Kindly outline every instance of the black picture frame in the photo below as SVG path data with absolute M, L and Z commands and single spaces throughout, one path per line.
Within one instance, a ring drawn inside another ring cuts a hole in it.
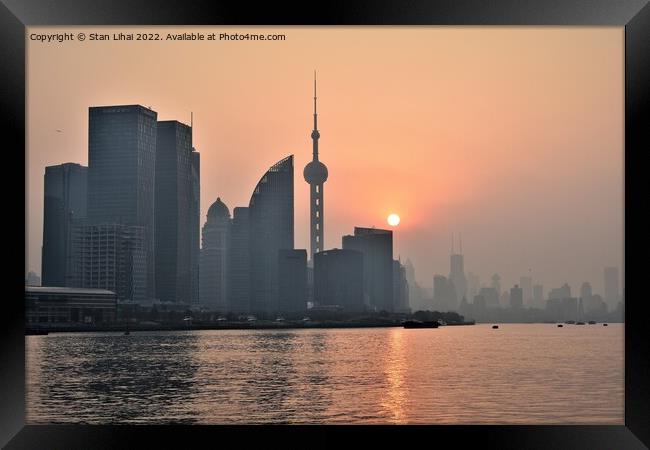
M 25 174 L 25 89 L 25 27 L 49 25 L 441 25 L 546 25 L 625 26 L 625 274 L 626 297 L 633 299 L 625 306 L 625 426 L 382 426 L 348 427 L 342 426 L 256 427 L 254 432 L 247 426 L 25 426 L 24 281 L 24 275 L 13 261 L 5 271 L 11 275 L 2 307 L 5 324 L 1 329 L 0 402 L 0 444 L 9 448 L 67 448 L 175 447 L 218 446 L 232 439 L 245 444 L 254 436 L 260 444 L 281 442 L 306 447 L 339 445 L 361 436 L 365 445 L 370 442 L 403 446 L 422 439 L 435 445 L 443 441 L 504 449 L 535 448 L 607 449 L 646 448 L 650 445 L 650 361 L 648 328 L 641 291 L 641 269 L 633 263 L 648 254 L 647 231 L 650 227 L 643 206 L 648 185 L 644 153 L 650 150 L 648 124 L 641 118 L 650 116 L 650 7 L 647 0 L 557 0 L 540 2 L 533 0 L 449 0 L 436 2 L 423 0 L 362 2 L 358 1 L 312 3 L 303 7 L 268 2 L 257 6 L 246 2 L 214 2 L 206 0 L 48 0 L 0 0 L 0 96 L 6 173 Z M 16 245 L 16 255 L 25 254 L 14 237 L 25 231 L 26 210 L 17 197 L 11 199 L 16 181 L 3 176 L 7 207 L 5 241 Z M 6 256 L 14 255 L 5 244 Z

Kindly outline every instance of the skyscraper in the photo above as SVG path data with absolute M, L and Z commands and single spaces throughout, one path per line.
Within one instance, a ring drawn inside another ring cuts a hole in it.
M 454 253 L 453 234 L 452 237 L 452 251 L 450 257 L 450 273 L 449 278 L 452 282 L 454 284 L 456 296 L 456 304 L 460 303 L 461 299 L 467 295 L 467 280 L 464 271 L 464 258 L 462 254 L 462 239 L 460 242 L 460 251 L 458 254 Z
M 364 281 L 364 297 L 368 305 L 377 310 L 393 311 L 393 246 L 392 231 L 372 228 L 354 227 L 354 235 L 343 236 L 342 241 L 343 249 L 347 249 L 360 251 L 363 255 Z
M 146 299 L 155 298 L 154 202 L 156 146 L 157 131 L 157 113 L 140 105 L 119 105 L 121 106 L 89 107 L 88 196 L 88 224 L 119 224 L 131 226 L 142 227 L 146 272 Z
M 502 295 L 501 294 L 501 278 L 496 272 L 491 278 L 491 287 L 493 287 L 496 291 L 498 296 Z
M 533 295 L 532 290 L 532 279 L 529 275 L 520 277 L 520 282 L 519 286 L 521 287 L 523 294 L 523 300 L 524 304 L 528 306 L 532 306 Z
M 200 243 L 200 153 L 193 148 L 191 155 L 191 173 L 192 185 L 190 205 L 190 234 L 191 256 L 191 303 L 196 305 L 199 301 L 199 265 Z
M 294 170 L 292 154 L 272 166 L 261 178 L 254 190 L 249 203 L 250 237 L 251 312 L 272 312 L 278 310 L 278 263 L 279 249 L 294 249 L 294 184 L 293 180 Z
M 523 305 L 523 289 L 519 285 L 515 285 L 514 287 L 510 289 L 510 295 L 509 299 L 511 308 L 521 308 Z
M 202 307 L 212 311 L 226 312 L 230 310 L 228 299 L 229 266 L 230 250 L 231 225 L 229 208 L 218 198 L 208 209 L 207 218 L 202 231 L 202 247 L 200 251 L 199 284 L 199 302 Z
M 194 202 L 192 164 L 192 128 L 177 121 L 157 121 L 157 131 L 155 169 L 155 267 L 156 297 L 162 301 L 169 302 L 191 304 L 193 281 L 192 283 L 193 267 L 192 233 L 193 215 L 195 206 Z
M 55 166 L 49 166 L 45 168 L 44 184 L 44 205 L 42 263 L 42 285 L 47 286 L 71 286 L 72 269 L 71 264 L 72 255 L 71 250 L 73 223 L 86 217 L 87 207 L 87 176 L 88 168 L 74 163 L 66 163 Z
M 441 311 L 447 311 L 456 310 L 459 304 L 456 299 L 457 297 L 455 287 L 452 281 L 442 275 L 434 275 L 433 284 L 433 293 L 434 309 Z
M 231 312 L 246 313 L 250 312 L 251 274 L 250 275 L 251 266 L 250 261 L 251 255 L 250 242 L 249 207 L 235 207 L 233 210 L 233 216 L 230 234 L 229 261 L 227 270 L 228 276 L 228 302 Z
M 545 305 L 543 298 L 543 285 L 539 284 L 533 286 L 533 303 L 536 308 L 544 309 Z
M 324 250 L 324 184 L 328 177 L 328 169 L 323 163 L 319 161 L 318 146 L 320 135 L 317 125 L 317 116 L 316 75 L 314 72 L 314 126 L 311 134 L 313 149 L 313 160 L 306 165 L 303 175 L 305 180 L 310 186 L 310 261 L 313 261 L 313 255 L 318 252 Z
M 279 252 L 278 270 L 279 276 L 279 301 L 278 310 L 281 312 L 304 312 L 307 308 L 307 253 L 305 249 L 281 249 Z
M 619 275 L 617 267 L 606 267 L 604 270 L 604 300 L 606 303 L 609 310 L 614 310 L 616 307 L 619 300 Z
M 317 305 L 338 305 L 348 312 L 356 312 L 365 310 L 363 295 L 363 255 L 360 251 L 345 249 L 332 249 L 314 254 L 314 300 Z
M 406 313 L 410 312 L 409 297 L 409 286 L 404 265 L 402 265 L 400 260 L 393 260 L 393 310 L 396 312 L 401 312 Z

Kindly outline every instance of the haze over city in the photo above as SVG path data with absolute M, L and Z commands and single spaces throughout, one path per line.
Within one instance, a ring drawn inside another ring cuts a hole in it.
M 43 174 L 45 166 L 69 162 L 88 164 L 88 106 L 142 104 L 157 110 L 160 119 L 189 120 L 194 113 L 193 145 L 201 154 L 201 225 L 209 207 L 219 196 L 230 208 L 247 205 L 253 188 L 270 165 L 292 153 L 299 171 L 311 158 L 312 72 L 318 70 L 320 157 L 330 170 L 326 190 L 325 248 L 341 247 L 341 236 L 352 232 L 354 226 L 388 228 L 387 215 L 397 212 L 401 220 L 394 230 L 394 255 L 412 259 L 420 285 L 430 287 L 434 273 L 448 274 L 452 232 L 462 234 L 466 271 L 480 274 L 483 284 L 497 271 L 505 288 L 517 283 L 521 275 L 529 275 L 549 288 L 568 282 L 576 291 L 582 281 L 591 281 L 595 291 L 602 291 L 603 266 L 623 266 L 623 31 L 619 28 L 513 28 L 412 27 L 386 28 L 237 28 L 236 32 L 286 33 L 287 39 L 281 42 L 128 42 L 69 42 L 64 45 L 28 43 L 27 268 L 40 272 L 43 213 Z M 297 170 L 295 181 L 295 248 L 309 248 L 308 187 Z M 77 32 L 86 28 L 65 28 Z

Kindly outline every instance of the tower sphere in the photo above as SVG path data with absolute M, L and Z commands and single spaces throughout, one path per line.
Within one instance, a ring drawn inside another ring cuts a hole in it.
M 303 173 L 305 181 L 310 184 L 322 184 L 327 180 L 328 176 L 328 169 L 321 161 L 313 160 L 306 165 Z

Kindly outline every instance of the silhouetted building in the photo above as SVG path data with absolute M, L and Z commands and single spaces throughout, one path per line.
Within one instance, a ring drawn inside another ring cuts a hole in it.
M 77 288 L 94 289 L 104 289 L 114 292 L 119 301 L 129 301 L 144 303 L 151 299 L 147 295 L 147 256 L 146 245 L 147 233 L 145 227 L 111 223 L 90 225 L 77 225 L 73 227 L 72 244 L 73 265 L 72 270 L 72 286 Z
M 115 292 L 101 289 L 84 289 L 61 287 L 25 287 L 26 324 L 35 325 L 58 324 L 62 325 L 74 323 L 106 323 L 115 321 L 117 304 Z
M 70 286 L 72 277 L 71 244 L 73 222 L 86 218 L 87 208 L 87 176 L 88 168 L 74 163 L 67 163 L 55 166 L 45 167 L 44 188 L 43 244 L 42 249 L 42 270 L 43 284 L 47 286 Z
M 281 312 L 299 312 L 307 310 L 307 251 L 304 249 L 281 249 L 279 252 L 278 270 L 279 274 L 279 303 L 278 310 Z
M 619 300 L 620 302 L 619 293 L 619 273 L 617 267 L 606 267 L 604 270 L 604 299 L 606 303 L 609 310 L 614 310 L 616 307 Z
M 457 296 L 456 295 L 455 287 L 452 281 L 441 275 L 434 275 L 433 290 L 433 295 L 434 309 L 442 312 L 454 310 L 458 307 L 458 303 L 456 301 Z
M 467 293 L 467 297 L 472 299 L 479 294 L 480 286 L 480 278 L 478 275 L 468 271 L 467 278 L 468 288 Z
M 485 307 L 495 308 L 499 307 L 499 296 L 496 289 L 493 287 L 482 287 L 479 292 L 479 296 L 483 298 L 484 300 Z
M 398 312 L 406 313 L 410 312 L 409 301 L 409 287 L 406 276 L 406 270 L 399 260 L 393 260 L 393 311 Z
M 559 299 L 570 298 L 571 296 L 571 291 L 570 287 L 566 282 L 562 287 L 553 289 L 549 292 L 549 299 Z
M 523 295 L 523 304 L 528 306 L 532 306 L 533 301 L 532 284 L 532 278 L 528 276 L 520 276 L 520 282 L 519 286 L 521 287 Z
M 213 311 L 226 312 L 230 310 L 228 299 L 229 266 L 231 235 L 231 225 L 229 208 L 218 198 L 208 209 L 207 218 L 202 231 L 202 247 L 200 251 L 200 266 L 199 270 L 200 278 L 199 287 L 200 291 L 199 302 L 201 307 Z
M 464 258 L 462 254 L 462 241 L 460 241 L 460 251 L 458 254 L 454 253 L 454 249 L 453 234 L 452 235 L 452 249 L 450 257 L 450 272 L 449 279 L 454 285 L 456 297 L 454 304 L 454 309 L 460 303 L 461 299 L 467 295 L 467 280 L 464 271 Z
M 521 308 L 523 305 L 523 289 L 517 285 L 510 289 L 510 297 L 509 299 L 511 308 Z
M 328 169 L 323 163 L 319 161 L 318 148 L 320 134 L 317 125 L 317 116 L 316 76 L 314 73 L 314 123 L 311 135 L 313 151 L 313 160 L 306 165 L 303 173 L 305 181 L 310 185 L 310 262 L 314 254 L 324 249 L 324 184 L 328 177 Z
M 157 131 L 155 169 L 155 265 L 156 297 L 163 302 L 183 303 L 190 304 L 192 297 L 193 253 L 192 246 L 192 214 L 196 205 L 193 204 L 192 146 L 192 128 L 177 121 L 157 121 Z
M 314 300 L 317 305 L 337 305 L 350 312 L 358 312 L 365 310 L 363 285 L 364 277 L 364 256 L 360 251 L 345 249 L 333 249 L 314 254 Z
M 430 309 L 431 305 L 427 305 L 424 300 L 424 294 L 420 286 L 416 280 L 414 267 L 410 259 L 407 259 L 405 266 L 406 276 L 407 281 L 409 290 L 409 305 L 412 310 L 423 310 Z
M 199 300 L 199 272 L 201 239 L 200 212 L 200 153 L 193 148 L 191 155 L 191 177 L 192 185 L 189 209 L 190 217 L 191 273 L 191 300 L 192 304 L 198 304 Z
M 379 311 L 383 310 L 393 312 L 393 264 L 392 231 L 372 228 L 354 227 L 354 235 L 347 235 L 342 238 L 343 249 L 356 250 L 363 253 L 364 283 L 364 300 L 369 307 Z
M 278 311 L 278 252 L 282 249 L 293 249 L 294 243 L 294 178 L 293 154 L 275 164 L 264 174 L 255 188 L 249 203 L 251 266 L 251 312 L 271 312 Z
M 141 227 L 145 254 L 146 290 L 146 299 L 153 299 L 155 294 L 154 203 L 157 124 L 157 113 L 140 105 L 121 105 L 89 108 L 88 195 L 87 213 L 89 225 L 110 224 L 118 224 Z
M 250 312 L 251 274 L 250 275 L 251 266 L 250 259 L 251 255 L 250 242 L 249 207 L 235 207 L 233 211 L 233 215 L 230 238 L 229 259 L 228 271 L 229 307 L 232 312 L 245 313 Z
M 578 298 L 567 297 L 569 298 L 550 298 L 547 300 L 546 313 L 551 320 L 560 321 L 578 320 Z
M 536 308 L 544 309 L 543 289 L 543 286 L 540 284 L 538 284 L 533 286 L 533 303 Z

